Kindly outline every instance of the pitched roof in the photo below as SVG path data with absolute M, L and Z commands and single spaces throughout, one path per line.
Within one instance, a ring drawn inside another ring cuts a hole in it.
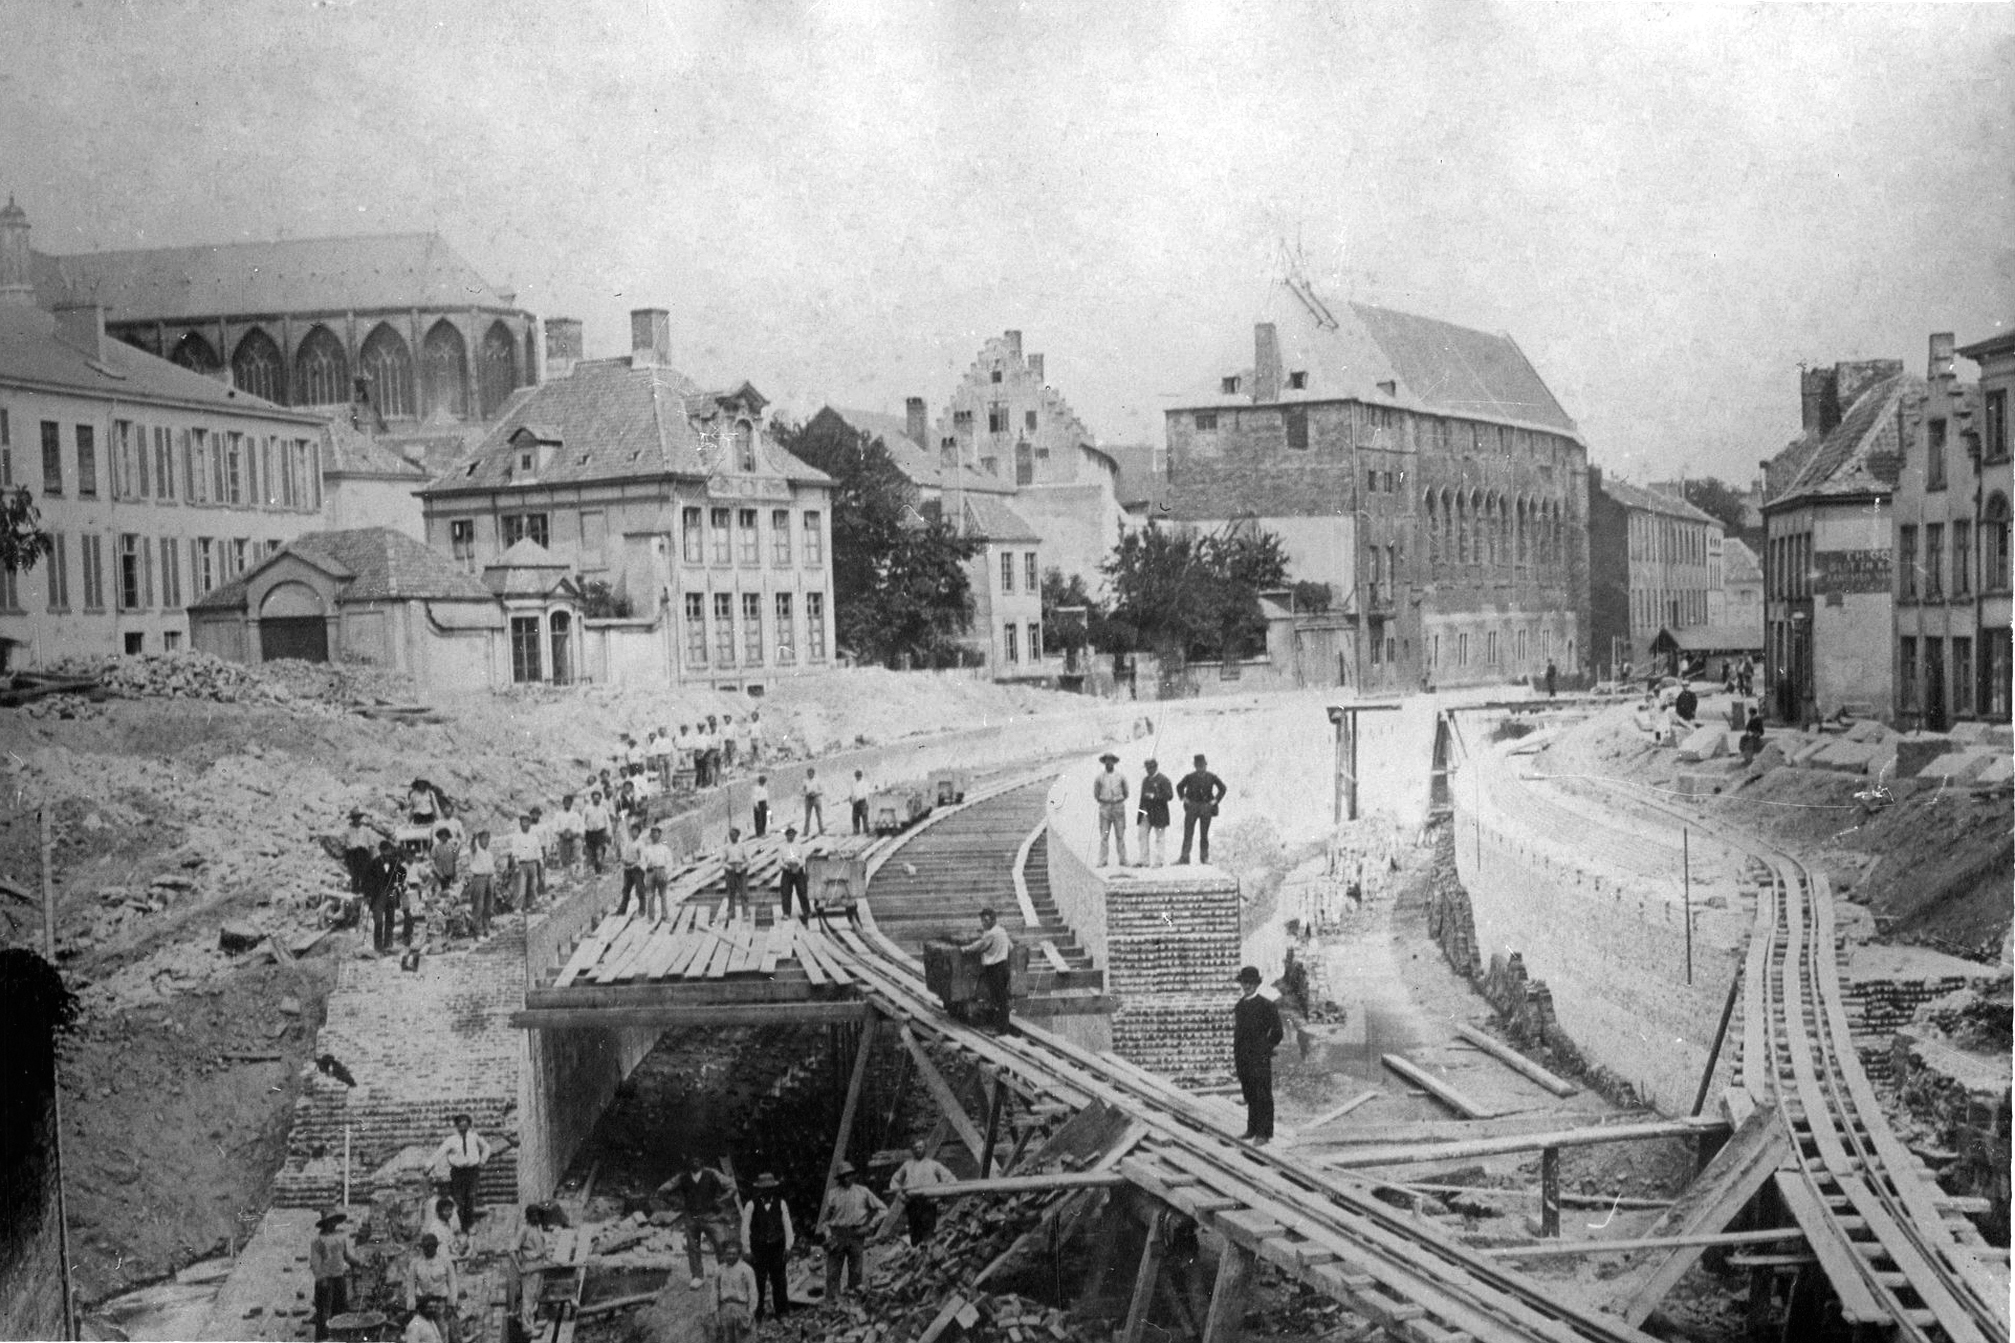
M 1663 627 L 1653 643 L 1665 643 L 1687 652 L 1719 652 L 1762 649 L 1766 643 L 1760 618 L 1753 626 L 1746 623 L 1690 626 L 1675 630 Z
M 1972 344 L 1958 348 L 1956 352 L 1963 357 L 1979 363 L 1986 357 L 2015 351 L 2015 329 L 2010 329 Z
M 339 603 L 424 599 L 493 600 L 490 591 L 475 577 L 456 567 L 449 559 L 403 533 L 382 527 L 313 532 L 300 535 L 263 562 L 191 604 L 192 609 L 244 610 L 249 580 L 284 556 L 294 555 L 344 580 Z
M 174 320 L 205 316 L 446 308 L 516 309 L 513 298 L 495 289 L 438 234 L 427 232 L 141 249 L 61 256 L 35 254 L 33 270 L 38 301 L 52 306 L 59 302 L 96 301 L 117 321 Z
M 1642 487 L 1605 475 L 1600 486 L 1603 493 L 1623 507 L 1660 514 L 1688 521 L 1710 524 L 1720 530 L 1723 526 L 1719 520 L 1680 498 L 1662 491 Z
M 824 409 L 858 432 L 881 440 L 898 468 L 906 478 L 921 488 L 949 491 L 960 487 L 972 492 L 1012 494 L 1016 487 L 1012 482 L 976 469 L 970 463 L 962 464 L 962 481 L 942 465 L 940 456 L 909 437 L 906 417 L 881 412 L 864 411 L 827 405 Z
M 275 416 L 302 423 L 322 424 L 323 416 L 288 410 L 113 339 L 102 342 L 102 359 L 57 337 L 55 315 L 34 306 L 0 304 L 0 383 L 16 381 L 138 402 L 152 399 L 244 413 Z
M 511 404 L 474 453 L 439 475 L 428 492 L 506 487 L 516 483 L 542 486 L 668 475 L 707 477 L 723 467 L 723 454 L 703 444 L 700 423 L 721 414 L 721 404 L 735 393 L 707 392 L 677 370 L 652 366 L 634 367 L 628 357 L 580 362 L 568 377 L 547 382 Z M 758 474 L 779 475 L 792 482 L 828 483 L 829 477 L 784 452 L 759 430 L 756 436 Z M 545 465 L 532 480 L 513 480 L 512 436 L 529 425 L 543 441 L 559 440 Z
M 1723 584 L 1761 582 L 1763 575 L 1759 559 L 1753 550 L 1743 541 L 1734 537 L 1727 537 L 1723 543 Z
M 1922 396 L 1927 388 L 1923 379 L 1899 372 L 1871 384 L 1846 408 L 1838 425 L 1821 440 L 1787 488 L 1768 503 L 1767 508 L 1778 508 L 1794 500 L 1888 494 L 1893 489 L 1901 470 L 1897 417 L 1901 400 L 1908 395 Z
M 965 507 L 968 534 L 992 542 L 1038 543 L 1041 537 L 1026 521 L 1003 501 L 990 495 L 979 495 L 966 498 Z
M 330 452 L 323 463 L 326 475 L 374 476 L 424 481 L 430 478 L 427 473 L 370 432 L 357 426 L 350 415 L 339 413 L 330 420 L 329 433 Z
M 1303 283 L 1275 285 L 1260 319 L 1274 324 L 1282 360 L 1281 402 L 1350 400 L 1539 429 L 1578 437 L 1579 430 L 1510 334 L 1493 334 L 1428 317 L 1361 303 L 1328 305 Z M 1251 404 L 1251 335 L 1224 371 L 1239 371 L 1241 393 L 1225 394 L 1215 378 L 1209 389 L 1179 400 L 1177 406 L 1228 407 Z M 1286 374 L 1304 373 L 1305 387 L 1287 387 Z

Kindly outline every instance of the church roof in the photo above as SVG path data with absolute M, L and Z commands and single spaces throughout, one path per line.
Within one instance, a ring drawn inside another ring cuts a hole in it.
M 721 403 L 756 394 L 745 387 L 732 392 L 708 392 L 676 369 L 635 365 L 626 357 L 579 362 L 569 376 L 545 383 L 511 405 L 471 455 L 438 476 L 428 492 L 577 483 L 670 475 L 705 478 L 725 466 L 726 424 L 722 423 L 722 446 L 709 446 L 700 432 L 708 419 L 726 418 Z M 766 438 L 759 428 L 756 437 L 758 474 L 779 475 L 793 483 L 828 483 L 829 477 L 794 458 Z M 558 443 L 533 479 L 514 479 L 512 437 L 529 427 L 542 444 Z
M 49 307 L 64 302 L 98 302 L 114 321 L 175 320 L 220 316 L 450 308 L 515 310 L 515 296 L 498 291 L 437 233 L 425 232 L 139 249 L 58 256 L 35 254 L 34 280 L 39 302 Z
M 404 534 L 382 526 L 349 530 L 310 532 L 295 538 L 274 555 L 190 605 L 193 610 L 244 610 L 250 579 L 285 556 L 294 555 L 346 582 L 338 599 L 343 603 L 424 599 L 491 600 L 493 594 L 473 576 L 459 569 L 447 557 Z

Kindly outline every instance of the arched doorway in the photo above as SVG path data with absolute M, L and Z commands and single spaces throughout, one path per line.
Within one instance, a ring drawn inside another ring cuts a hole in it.
M 310 330 L 299 346 L 295 361 L 294 383 L 295 391 L 294 404 L 301 406 L 321 406 L 347 403 L 351 398 L 347 355 L 341 342 L 327 326 L 318 324 Z
M 478 386 L 481 416 L 485 419 L 494 418 L 501 410 L 505 402 L 518 385 L 516 346 L 510 331 L 501 320 L 490 326 L 483 339 L 478 362 Z
M 468 415 L 466 344 L 460 332 L 447 319 L 441 319 L 425 336 L 422 354 L 422 417 L 427 419 L 443 418 L 462 419 Z
M 285 405 L 285 383 L 282 354 L 278 346 L 262 328 L 252 327 L 241 340 L 232 358 L 233 383 L 240 390 L 269 401 Z
M 555 611 L 549 616 L 551 681 L 555 684 L 569 684 L 572 680 L 573 661 L 571 648 L 572 630 L 571 614 L 565 611 Z
M 259 616 L 261 659 L 267 661 L 284 658 L 315 662 L 328 662 L 326 608 L 320 594 L 302 582 L 287 582 L 276 585 L 261 602 Z
M 369 379 L 371 400 L 381 414 L 389 418 L 410 418 L 415 415 L 414 374 L 411 352 L 404 338 L 388 324 L 380 323 L 365 340 L 360 352 L 359 363 L 363 374 Z

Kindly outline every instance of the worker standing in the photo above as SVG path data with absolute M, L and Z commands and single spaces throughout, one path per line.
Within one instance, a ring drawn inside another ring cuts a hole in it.
M 610 839 L 611 814 L 603 792 L 598 787 L 590 791 L 589 798 L 581 813 L 584 843 L 587 861 L 598 876 L 603 872 Z
M 715 1284 L 715 1317 L 716 1343 L 746 1343 L 753 1335 L 754 1311 L 759 1293 L 757 1278 L 750 1264 L 742 1260 L 740 1246 L 731 1239 L 721 1245 L 718 1252 L 720 1267 Z
M 508 837 L 506 855 L 513 902 L 520 911 L 528 913 L 537 890 L 537 868 L 542 865 L 542 851 L 538 837 L 534 832 L 535 818 L 531 812 L 519 816 L 519 830 Z
M 739 828 L 730 826 L 728 833 L 728 841 L 721 854 L 726 890 L 729 918 L 735 917 L 738 906 L 742 913 L 752 913 L 747 888 L 747 874 L 749 862 L 747 848 L 742 842 Z
M 374 950 L 389 954 L 393 949 L 393 915 L 399 903 L 403 900 L 407 873 L 396 847 L 390 840 L 380 840 L 378 857 L 373 862 L 367 898 L 370 904 L 373 924 Z
M 563 796 L 560 810 L 555 816 L 552 823 L 560 866 L 570 872 L 578 861 L 586 827 L 584 814 L 575 808 L 575 795 L 570 793 Z
M 753 833 L 756 838 L 762 838 L 766 833 L 771 807 L 766 774 L 759 774 L 751 791 Z
M 961 952 L 977 952 L 981 958 L 980 986 L 990 1014 L 997 1023 L 996 1029 L 1004 1032 L 1010 1029 L 1010 959 L 1013 943 L 1007 932 L 998 925 L 995 912 L 990 906 L 980 911 L 979 918 L 982 930 L 978 938 L 962 947 Z
M 864 778 L 864 771 L 856 768 L 849 792 L 852 834 L 866 834 L 869 829 L 869 810 L 870 788 Z
M 424 1303 L 431 1303 L 435 1309 L 426 1312 L 441 1330 L 446 1343 L 459 1343 L 459 1318 L 458 1305 L 460 1290 L 458 1271 L 453 1257 L 441 1252 L 441 1244 L 437 1234 L 430 1231 L 419 1236 L 418 1251 L 409 1260 L 405 1287 L 406 1305 L 409 1310 L 421 1310 Z
M 1557 667 L 1554 661 L 1549 659 L 1546 666 L 1544 679 L 1545 691 L 1547 698 L 1551 699 L 1556 696 L 1557 682 Z
M 1206 865 L 1209 861 L 1209 834 L 1212 821 L 1218 813 L 1219 804 L 1227 790 L 1220 778 L 1208 770 L 1205 755 L 1198 754 L 1193 757 L 1193 770 L 1177 784 L 1176 794 L 1184 803 L 1185 822 L 1180 853 L 1177 861 L 1178 865 L 1189 864 L 1194 833 L 1198 846 L 1198 861 Z
M 754 1317 L 760 1320 L 764 1295 L 768 1295 L 772 1316 L 780 1319 L 792 1309 L 787 1282 L 787 1258 L 796 1241 L 789 1208 L 780 1191 L 780 1183 L 774 1173 L 764 1172 L 755 1180 L 752 1196 L 744 1203 L 742 1211 L 742 1235 L 758 1285 Z
M 843 1159 L 836 1168 L 836 1182 L 828 1191 L 816 1230 L 825 1237 L 825 1302 L 830 1305 L 840 1300 L 843 1270 L 851 1289 L 857 1291 L 865 1285 L 865 1242 L 873 1218 L 886 1211 L 886 1203 L 857 1181 L 855 1167 Z
M 310 1245 L 309 1262 L 313 1283 L 313 1320 L 314 1338 L 319 1341 L 329 1338 L 328 1320 L 348 1312 L 348 1273 L 350 1269 L 368 1267 L 368 1261 L 358 1256 L 340 1227 L 349 1218 L 345 1211 L 328 1209 L 317 1219 L 317 1234 Z
M 1115 771 L 1119 758 L 1115 753 L 1107 752 L 1099 756 L 1104 770 L 1094 778 L 1093 792 L 1097 807 L 1099 847 L 1098 866 L 1108 866 L 1108 836 L 1116 849 L 1118 865 L 1127 866 L 1125 838 L 1126 822 L 1126 804 L 1129 797 L 1129 785 L 1124 777 Z
M 797 828 L 787 825 L 779 875 L 779 893 L 784 917 L 790 916 L 793 891 L 797 896 L 800 910 L 799 917 L 801 924 L 808 924 L 810 907 L 804 852 L 797 842 Z
M 344 836 L 344 861 L 350 877 L 352 894 L 367 896 L 369 888 L 369 871 L 375 853 L 376 837 L 382 833 L 366 823 L 366 813 L 360 809 L 353 809 L 349 814 L 349 825 Z
M 1170 804 L 1174 795 L 1174 785 L 1168 777 L 1159 771 L 1158 761 L 1151 758 L 1145 762 L 1146 773 L 1143 779 L 1138 800 L 1139 833 L 1138 840 L 1139 866 L 1150 866 L 1150 849 L 1152 849 L 1152 866 L 1159 867 L 1165 863 L 1166 838 L 1170 822 Z
M 631 817 L 620 838 L 620 860 L 622 868 L 622 886 L 616 913 L 623 914 L 628 908 L 634 894 L 638 915 L 645 913 L 647 898 L 645 862 L 643 852 L 645 843 L 640 820 Z
M 822 786 L 816 778 L 816 767 L 807 767 L 803 790 L 804 833 L 809 839 L 813 834 L 824 835 L 822 800 Z M 816 817 L 817 831 L 812 828 Z
M 456 1204 L 463 1234 L 471 1233 L 477 1214 L 477 1192 L 482 1166 L 491 1154 L 490 1146 L 480 1133 L 473 1131 L 471 1116 L 465 1112 L 453 1116 L 454 1132 L 444 1139 L 437 1150 L 432 1169 L 443 1174 Z
M 475 832 L 466 864 L 467 876 L 465 892 L 468 899 L 472 934 L 480 940 L 489 937 L 495 897 L 496 858 L 490 847 L 491 837 L 487 828 Z
M 913 1191 L 956 1182 L 952 1172 L 928 1153 L 924 1141 L 918 1140 L 911 1144 L 909 1157 L 897 1168 L 889 1184 L 891 1195 L 901 1196 L 910 1243 L 917 1247 L 924 1247 L 934 1233 L 938 1218 L 937 1199 L 915 1195 Z
M 1274 1106 L 1272 1084 L 1272 1053 L 1284 1037 L 1277 1006 L 1259 992 L 1261 973 L 1253 966 L 1244 966 L 1237 975 L 1242 995 L 1234 1010 L 1234 1068 L 1248 1112 L 1247 1130 L 1240 1138 L 1264 1145 L 1274 1136 Z
M 642 847 L 642 858 L 649 896 L 644 905 L 645 917 L 662 924 L 669 915 L 668 893 L 672 862 L 671 850 L 663 841 L 662 827 L 654 826 L 650 829 L 648 842 Z
M 714 1248 L 717 1259 L 721 1256 L 725 1239 L 718 1219 L 721 1202 L 726 1191 L 725 1182 L 717 1172 L 704 1164 L 696 1153 L 687 1153 L 683 1170 L 660 1186 L 658 1192 L 671 1194 L 679 1200 L 690 1273 L 690 1289 L 697 1291 L 704 1285 L 704 1268 L 701 1246 L 702 1237 Z

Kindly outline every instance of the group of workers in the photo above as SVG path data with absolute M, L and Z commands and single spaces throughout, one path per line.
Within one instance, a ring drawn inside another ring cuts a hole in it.
M 1160 771 L 1157 759 L 1147 758 L 1134 813 L 1137 821 L 1139 866 L 1163 866 L 1173 800 L 1182 802 L 1184 821 L 1178 866 L 1190 863 L 1193 841 L 1199 862 L 1209 864 L 1211 827 L 1227 788 L 1221 779 L 1208 769 L 1206 755 L 1195 754 L 1192 771 L 1174 784 Z M 1118 865 L 1128 866 L 1126 838 L 1129 781 L 1116 771 L 1120 756 L 1109 751 L 1099 757 L 1104 769 L 1094 778 L 1093 795 L 1097 808 L 1100 867 L 1109 866 L 1109 854 L 1116 850 Z
M 681 778 L 690 775 L 694 789 L 702 789 L 719 784 L 725 772 L 741 764 L 753 767 L 764 755 L 765 733 L 759 710 L 750 709 L 737 723 L 735 714 L 708 715 L 696 724 L 680 724 L 675 735 L 669 726 L 647 730 L 641 741 L 632 733 L 623 733 L 614 764 L 624 777 L 652 776 L 661 792 L 672 794 Z

